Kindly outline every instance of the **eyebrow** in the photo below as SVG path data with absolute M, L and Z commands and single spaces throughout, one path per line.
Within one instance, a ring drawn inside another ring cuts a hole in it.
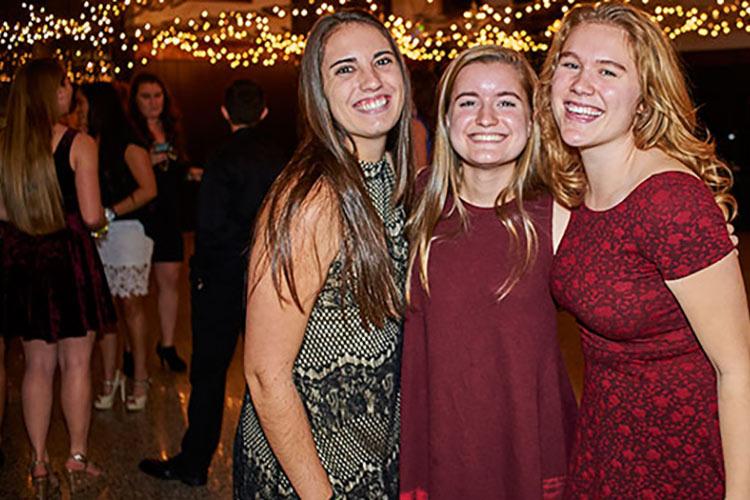
M 494 97 L 504 97 L 509 96 L 514 97 L 520 101 L 522 100 L 520 96 L 516 93 L 512 91 L 502 91 L 494 95 Z M 470 91 L 468 92 L 463 92 L 457 95 L 454 100 L 457 100 L 463 97 L 479 97 L 479 94 L 476 92 Z
M 602 64 L 611 65 L 616 67 L 622 70 L 623 72 L 627 72 L 627 68 L 622 64 L 612 60 L 604 58 L 599 58 L 601 59 L 596 59 L 595 63 Z M 580 57 L 572 51 L 565 51 L 560 54 L 559 58 L 568 57 L 572 57 L 580 61 Z
M 348 57 L 336 61 L 329 66 L 329 69 L 341 64 L 356 62 L 356 57 Z M 377 58 L 387 54 L 393 55 L 393 51 L 389 49 L 385 49 L 375 53 L 371 59 L 377 59 Z

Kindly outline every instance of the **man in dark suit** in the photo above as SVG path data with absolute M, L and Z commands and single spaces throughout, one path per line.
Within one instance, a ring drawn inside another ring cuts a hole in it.
M 244 324 L 245 279 L 249 245 L 253 223 L 266 193 L 284 163 L 284 156 L 274 145 L 272 138 L 259 132 L 258 125 L 267 114 L 262 90 L 250 80 L 237 80 L 226 90 L 224 105 L 220 109 L 232 131 L 231 137 L 209 162 L 203 176 L 199 194 L 195 247 L 195 253 L 191 260 L 192 356 L 190 379 L 192 387 L 188 409 L 188 427 L 183 437 L 180 453 L 166 460 L 144 459 L 138 466 L 146 474 L 164 480 L 179 480 L 191 486 L 205 485 L 207 478 L 207 471 L 220 438 L 225 395 L 226 373 L 236 347 L 238 335 Z

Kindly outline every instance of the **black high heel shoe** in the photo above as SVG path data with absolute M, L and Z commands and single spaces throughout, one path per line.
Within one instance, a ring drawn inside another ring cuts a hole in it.
M 176 372 L 185 372 L 187 368 L 185 361 L 180 358 L 174 346 L 164 347 L 158 344 L 157 347 L 156 352 L 160 360 L 161 366 L 164 367 L 165 361 L 171 371 Z

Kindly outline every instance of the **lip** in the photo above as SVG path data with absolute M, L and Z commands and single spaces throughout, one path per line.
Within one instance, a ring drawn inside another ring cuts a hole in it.
M 390 95 L 384 94 L 365 98 L 357 101 L 353 104 L 353 108 L 360 113 L 371 114 L 377 114 L 386 111 L 390 106 L 392 98 Z
M 583 123 L 590 123 L 598 119 L 604 115 L 605 111 L 598 107 L 574 101 L 566 100 L 563 104 L 566 119 L 574 122 Z

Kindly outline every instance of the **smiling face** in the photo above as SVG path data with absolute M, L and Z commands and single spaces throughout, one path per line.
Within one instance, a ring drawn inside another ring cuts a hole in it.
M 477 62 L 469 65 L 462 69 L 455 80 L 451 95 L 447 119 L 452 147 L 460 157 L 464 166 L 490 169 L 514 166 L 516 161 L 523 151 L 529 138 L 531 125 L 531 112 L 527 95 L 523 87 L 519 73 L 512 65 L 500 62 Z
M 397 124 L 403 106 L 404 94 L 404 77 L 388 40 L 374 27 L 360 23 L 348 23 L 335 30 L 330 36 L 325 45 L 321 71 L 324 91 L 334 120 L 352 136 L 361 158 L 368 150 L 383 149 L 388 132 Z
M 568 145 L 581 149 L 590 148 L 632 137 L 632 127 L 641 97 L 641 91 L 638 75 L 627 34 L 623 29 L 612 25 L 596 23 L 584 23 L 573 30 L 564 44 L 552 79 L 551 94 L 552 110 L 563 140 Z
M 152 82 L 145 82 L 140 84 L 137 90 L 136 99 L 138 108 L 142 115 L 148 120 L 157 120 L 161 115 L 164 108 L 164 93 L 162 88 L 158 83 Z

